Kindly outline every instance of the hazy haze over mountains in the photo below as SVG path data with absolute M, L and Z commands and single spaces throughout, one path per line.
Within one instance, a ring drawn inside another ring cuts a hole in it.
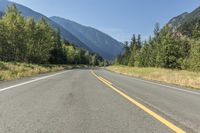
M 43 18 L 53 27 L 57 29 L 60 29 L 61 35 L 63 38 L 72 43 L 78 46 L 96 53 L 108 60 L 112 60 L 113 59 L 118 55 L 120 54 L 123 48 L 123 44 L 112 38 L 104 33 L 97 30 L 93 28 L 84 26 L 81 25 L 72 21 L 64 19 L 57 17 L 52 17 L 51 19 L 39 13 L 34 11 L 29 8 L 22 5 L 16 3 L 17 8 L 22 12 L 22 15 L 26 17 L 31 16 L 36 20 Z M 0 0 L 0 12 L 4 12 L 7 6 L 13 3 L 6 0 Z
M 79 24 L 70 20 L 58 17 L 51 17 L 49 18 L 59 24 L 74 35 L 80 40 L 84 43 L 91 49 L 101 55 L 105 58 L 110 60 L 115 59 L 112 57 L 116 57 L 121 51 L 123 47 L 123 44 L 112 38 L 106 34 L 102 32 L 91 27 L 87 27 Z

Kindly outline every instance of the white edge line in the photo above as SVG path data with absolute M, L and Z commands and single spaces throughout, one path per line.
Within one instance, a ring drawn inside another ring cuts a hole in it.
M 152 84 L 161 86 L 169 88 L 180 91 L 194 94 L 199 95 L 200 95 L 200 93 L 198 92 L 188 90 L 182 89 L 175 87 L 165 85 L 153 82 L 141 79 L 140 79 L 133 77 L 133 79 L 140 81 L 141 81 Z
M 65 73 L 71 71 L 69 70 L 62 72 L 50 75 L 42 77 L 32 80 L 18 84 L 7 87 L 0 89 L 0 93 L 1 92 L 14 88 L 25 85 L 31 83 L 41 80 L 49 78 L 55 76 Z
M 127 76 L 139 81 L 141 81 L 152 84 L 161 86 L 169 88 L 180 91 L 189 93 L 193 94 L 200 95 L 200 92 L 197 92 L 188 90 L 182 89 L 175 87 L 170 86 L 161 84 L 146 80 L 141 79 L 134 77 L 133 77 L 123 74 L 120 75 Z M 120 73 L 113 72 L 113 73 L 117 74 L 121 74 Z M 110 72 L 107 70 L 106 70 L 106 71 Z

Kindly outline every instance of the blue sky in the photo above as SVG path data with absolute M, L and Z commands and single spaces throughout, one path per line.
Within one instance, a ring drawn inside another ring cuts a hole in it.
M 58 16 L 66 18 L 87 26 L 91 26 L 100 30 L 110 35 L 118 40 L 123 42 L 130 39 L 133 33 L 137 34 L 141 34 L 143 38 L 148 38 L 148 36 L 152 34 L 154 27 L 155 22 L 159 22 L 161 26 L 168 22 L 171 18 L 180 14 L 184 12 L 190 12 L 199 6 L 200 6 L 200 0 L 11 0 L 29 7 L 34 10 L 43 14 L 47 16 Z

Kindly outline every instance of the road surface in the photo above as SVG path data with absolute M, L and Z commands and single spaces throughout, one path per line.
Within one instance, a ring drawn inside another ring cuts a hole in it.
M 0 82 L 0 133 L 169 133 L 174 132 L 173 128 L 177 128 L 182 131 L 191 132 L 200 132 L 200 92 L 197 91 L 179 90 L 179 88 L 167 85 L 161 85 L 158 83 L 142 80 L 117 74 L 101 69 L 94 70 L 94 73 L 87 69 L 78 69 L 74 70 L 69 70 L 61 72 L 48 74 L 16 80 L 4 82 Z M 117 89 L 125 94 L 130 100 L 112 89 L 112 87 Z M 139 103 L 141 105 L 137 105 L 130 101 L 132 99 Z M 156 119 L 154 115 L 157 115 L 160 119 Z M 146 110 L 153 111 L 149 114 Z M 169 127 L 170 123 L 175 127 Z M 145 109 L 141 107 L 143 105 Z

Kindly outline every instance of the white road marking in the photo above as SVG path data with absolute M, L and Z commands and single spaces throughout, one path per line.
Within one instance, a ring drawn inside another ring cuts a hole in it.
M 32 80 L 18 84 L 3 88 L 1 89 L 0 87 L 0 92 L 1 92 L 14 88 L 25 85 L 31 83 L 41 80 L 49 78 L 55 76 L 65 73 L 69 72 L 71 70 L 66 70 L 68 71 L 61 72 L 54 74 L 46 76 L 45 76 Z
M 148 83 L 161 86 L 169 88 L 180 91 L 189 93 L 197 95 L 200 95 L 200 92 L 192 91 L 184 89 L 181 89 L 179 88 L 166 85 L 157 83 L 143 79 L 139 79 L 139 78 L 128 76 L 134 79 L 135 80 L 136 80 Z M 128 75 L 122 74 L 120 75 L 126 76 Z M 112 72 L 112 73 L 119 74 L 119 73 Z
M 170 86 L 157 83 L 145 80 L 141 79 L 140 79 L 133 77 L 133 79 L 144 82 L 152 84 L 161 86 L 169 88 L 180 91 L 194 94 L 199 95 L 200 95 L 200 92 L 197 92 L 188 90 L 182 89 L 175 87 Z
M 141 79 L 134 77 L 119 73 L 113 72 L 111 71 L 112 72 L 110 73 L 119 74 L 125 76 L 127 76 L 139 81 L 145 82 L 151 84 L 157 85 L 169 88 L 180 91 L 189 93 L 197 95 L 200 95 L 200 90 L 199 92 L 195 91 L 185 90 L 187 89 L 182 89 L 175 87 L 162 84 L 156 83 L 152 81 L 144 80 L 146 79 Z M 110 71 L 106 70 L 106 71 L 110 72 Z

